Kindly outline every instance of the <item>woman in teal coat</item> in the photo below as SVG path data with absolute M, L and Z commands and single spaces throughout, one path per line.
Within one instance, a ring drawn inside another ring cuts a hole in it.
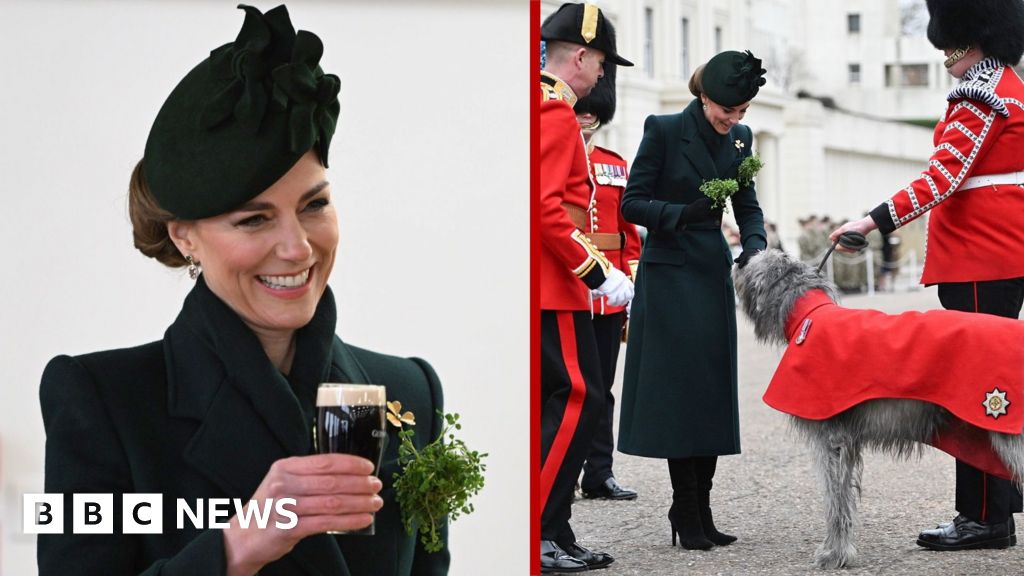
M 721 232 L 721 211 L 712 208 L 712 201 L 698 190 L 702 183 L 715 179 L 737 179 L 738 165 L 751 154 L 751 129 L 739 123 L 764 80 L 760 61 L 747 52 L 721 52 L 694 73 L 689 85 L 696 98 L 681 113 L 648 117 L 621 206 L 625 219 L 649 230 L 636 277 L 636 293 L 632 305 L 620 415 L 619 450 L 629 454 L 668 459 L 674 499 L 669 512 L 674 545 L 677 532 L 684 547 L 697 550 L 730 543 L 736 538 L 715 530 L 708 501 L 718 456 L 740 453 L 737 389 L 736 325 L 730 249 Z M 767 246 L 763 218 L 752 182 L 741 183 L 731 202 L 740 228 L 743 251 L 736 261 L 742 266 L 751 255 Z
M 312 434 L 318 384 L 325 382 L 384 384 L 387 396 L 418 416 L 413 443 L 420 449 L 441 432 L 442 390 L 433 369 L 423 360 L 392 357 L 345 344 L 335 334 L 337 315 L 328 280 L 335 260 L 340 232 L 325 169 L 339 110 L 339 79 L 318 67 L 323 47 L 315 34 L 294 30 L 284 5 L 265 13 L 244 5 L 245 21 L 236 41 L 217 48 L 178 84 L 159 112 L 129 186 L 129 206 L 136 248 L 170 267 L 186 267 L 196 283 L 163 340 L 127 349 L 53 358 L 43 374 L 40 396 L 46 435 L 45 491 L 63 495 L 70 520 L 71 494 L 113 494 L 112 534 L 75 534 L 66 521 L 64 533 L 39 535 L 38 554 L 39 575 L 167 576 L 444 575 L 450 562 L 447 547 L 427 553 L 417 534 L 404 531 L 392 479 L 398 468 L 398 428 L 392 428 L 377 477 L 370 461 L 348 454 L 314 454 Z M 215 498 L 261 503 L 292 498 L 294 518 L 272 514 L 265 528 L 244 525 L 231 507 L 220 528 L 207 525 Z M 133 534 L 122 531 L 120 503 L 124 494 L 162 494 L 163 518 L 155 533 Z M 206 505 L 200 527 L 187 520 L 177 526 L 176 502 L 181 498 L 195 511 L 198 501 Z M 375 522 L 374 536 L 327 534 L 366 527 Z

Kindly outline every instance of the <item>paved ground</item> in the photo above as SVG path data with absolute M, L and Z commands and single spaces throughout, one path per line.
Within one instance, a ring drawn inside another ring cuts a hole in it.
M 740 408 L 743 454 L 720 459 L 712 501 L 718 527 L 739 537 L 738 543 L 704 552 L 671 547 L 667 514 L 671 493 L 665 461 L 616 454 L 615 472 L 622 484 L 639 490 L 640 498 L 632 502 L 576 500 L 572 524 L 581 543 L 593 549 L 611 553 L 618 560 L 600 575 L 793 575 L 819 572 L 810 563 L 824 529 L 821 499 L 806 448 L 788 429 L 786 417 L 763 404 L 760 398 L 782 353 L 754 342 L 751 327 L 741 317 L 739 341 Z M 857 567 L 845 570 L 843 574 L 930 575 L 979 574 L 991 576 L 1024 574 L 1024 543 L 1007 551 L 940 553 L 926 551 L 915 544 L 917 532 L 953 518 L 953 459 L 929 447 L 922 458 L 900 463 L 873 453 L 866 457 L 857 541 L 860 557 Z M 878 308 L 890 312 L 939 307 L 934 288 L 909 292 L 843 298 L 845 306 Z M 617 386 L 621 384 L 621 359 Z

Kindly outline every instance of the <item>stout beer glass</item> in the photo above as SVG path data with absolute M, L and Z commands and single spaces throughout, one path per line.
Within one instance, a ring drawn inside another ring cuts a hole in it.
M 344 453 L 362 457 L 372 462 L 374 466 L 373 475 L 378 476 L 386 439 L 386 406 L 385 387 L 377 385 L 324 383 L 319 386 L 317 398 L 317 415 L 315 431 L 315 444 L 318 453 Z M 367 528 L 344 532 L 329 532 L 335 534 L 374 535 L 374 526 L 372 522 Z

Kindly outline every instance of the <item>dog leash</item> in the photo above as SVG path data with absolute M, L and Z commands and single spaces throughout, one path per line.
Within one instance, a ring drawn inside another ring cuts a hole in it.
M 815 272 L 820 274 L 823 267 L 832 253 L 839 244 L 845 248 L 857 252 L 864 250 L 868 245 L 868 241 L 862 233 L 854 231 L 850 231 L 840 235 L 832 245 L 822 259 Z

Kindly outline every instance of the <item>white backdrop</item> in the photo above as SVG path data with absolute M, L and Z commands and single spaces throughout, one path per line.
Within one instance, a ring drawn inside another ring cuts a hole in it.
M 422 356 L 433 364 L 445 385 L 446 409 L 462 413 L 465 440 L 474 448 L 489 452 L 486 490 L 476 499 L 477 512 L 452 526 L 453 574 L 528 574 L 529 481 L 528 448 L 528 137 L 529 41 L 528 2 L 521 0 L 455 1 L 293 1 L 287 2 L 295 28 L 315 31 L 325 42 L 324 69 L 341 77 L 341 119 L 332 146 L 330 176 L 341 227 L 341 244 L 331 283 L 339 302 L 339 334 L 349 342 L 393 354 Z M 181 271 L 171 271 L 133 250 L 124 201 L 131 168 L 141 156 L 150 124 L 167 94 L 183 75 L 214 47 L 233 40 L 244 18 L 235 1 L 30 1 L 0 0 L 0 237 L 2 241 L 0 331 L 3 374 L 0 399 L 0 575 L 35 575 L 35 538 L 20 534 L 20 494 L 42 489 L 44 435 L 36 396 L 42 368 L 50 357 L 133 345 L 159 339 L 178 311 L 191 282 Z M 276 4 L 256 3 L 264 12 Z

